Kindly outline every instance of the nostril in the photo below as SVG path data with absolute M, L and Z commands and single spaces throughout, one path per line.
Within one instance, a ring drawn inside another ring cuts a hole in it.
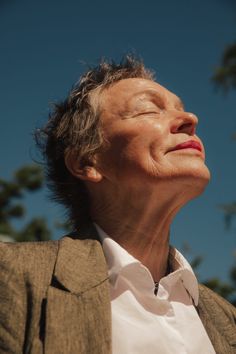
M 185 133 L 190 135 L 194 135 L 196 130 L 196 127 L 198 123 L 198 119 L 194 114 L 186 112 L 177 112 L 177 113 L 172 122 L 171 131 L 173 133 Z
M 180 125 L 177 130 L 178 131 L 182 131 L 186 129 L 192 128 L 192 123 L 185 123 L 181 125 Z
M 190 135 L 194 135 L 196 130 L 196 125 L 191 122 L 186 122 L 188 123 L 183 123 L 177 126 L 173 127 L 172 132 L 173 133 L 184 133 Z

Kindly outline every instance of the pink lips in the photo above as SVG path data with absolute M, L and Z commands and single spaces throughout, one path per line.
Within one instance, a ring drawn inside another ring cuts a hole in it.
M 190 148 L 195 149 L 201 151 L 202 151 L 202 148 L 199 142 L 191 140 L 189 141 L 179 144 L 172 149 L 172 151 L 175 150 L 186 149 Z

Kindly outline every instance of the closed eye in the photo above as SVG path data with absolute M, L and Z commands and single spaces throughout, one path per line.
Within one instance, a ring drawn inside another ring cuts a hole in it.
M 136 117 L 142 115 L 158 114 L 160 114 L 160 111 L 148 111 L 146 112 L 141 112 L 134 115 L 134 117 Z

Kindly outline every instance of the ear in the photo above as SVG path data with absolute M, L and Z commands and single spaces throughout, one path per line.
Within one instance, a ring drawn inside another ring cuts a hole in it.
M 65 154 L 65 164 L 67 168 L 73 176 L 80 179 L 88 182 L 92 182 L 96 183 L 101 181 L 103 177 L 101 173 L 97 170 L 95 163 L 93 164 L 92 162 L 87 165 L 83 166 L 81 166 L 81 162 L 79 160 L 75 151 L 73 150 L 68 150 Z

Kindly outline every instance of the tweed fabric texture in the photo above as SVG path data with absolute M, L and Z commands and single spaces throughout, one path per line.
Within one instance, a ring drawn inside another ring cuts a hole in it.
M 78 240 L 66 237 L 59 241 L 36 243 L 7 244 L 1 243 L 0 250 L 0 353 L 18 354 L 22 353 L 43 354 L 76 354 L 80 353 L 93 354 L 111 354 L 111 323 L 109 286 L 105 260 L 99 242 L 92 240 Z
M 206 287 L 202 285 L 199 285 L 199 302 L 197 310 L 210 339 L 214 347 L 217 354 L 236 354 L 236 308 L 234 307 L 226 301 L 211 290 Z

